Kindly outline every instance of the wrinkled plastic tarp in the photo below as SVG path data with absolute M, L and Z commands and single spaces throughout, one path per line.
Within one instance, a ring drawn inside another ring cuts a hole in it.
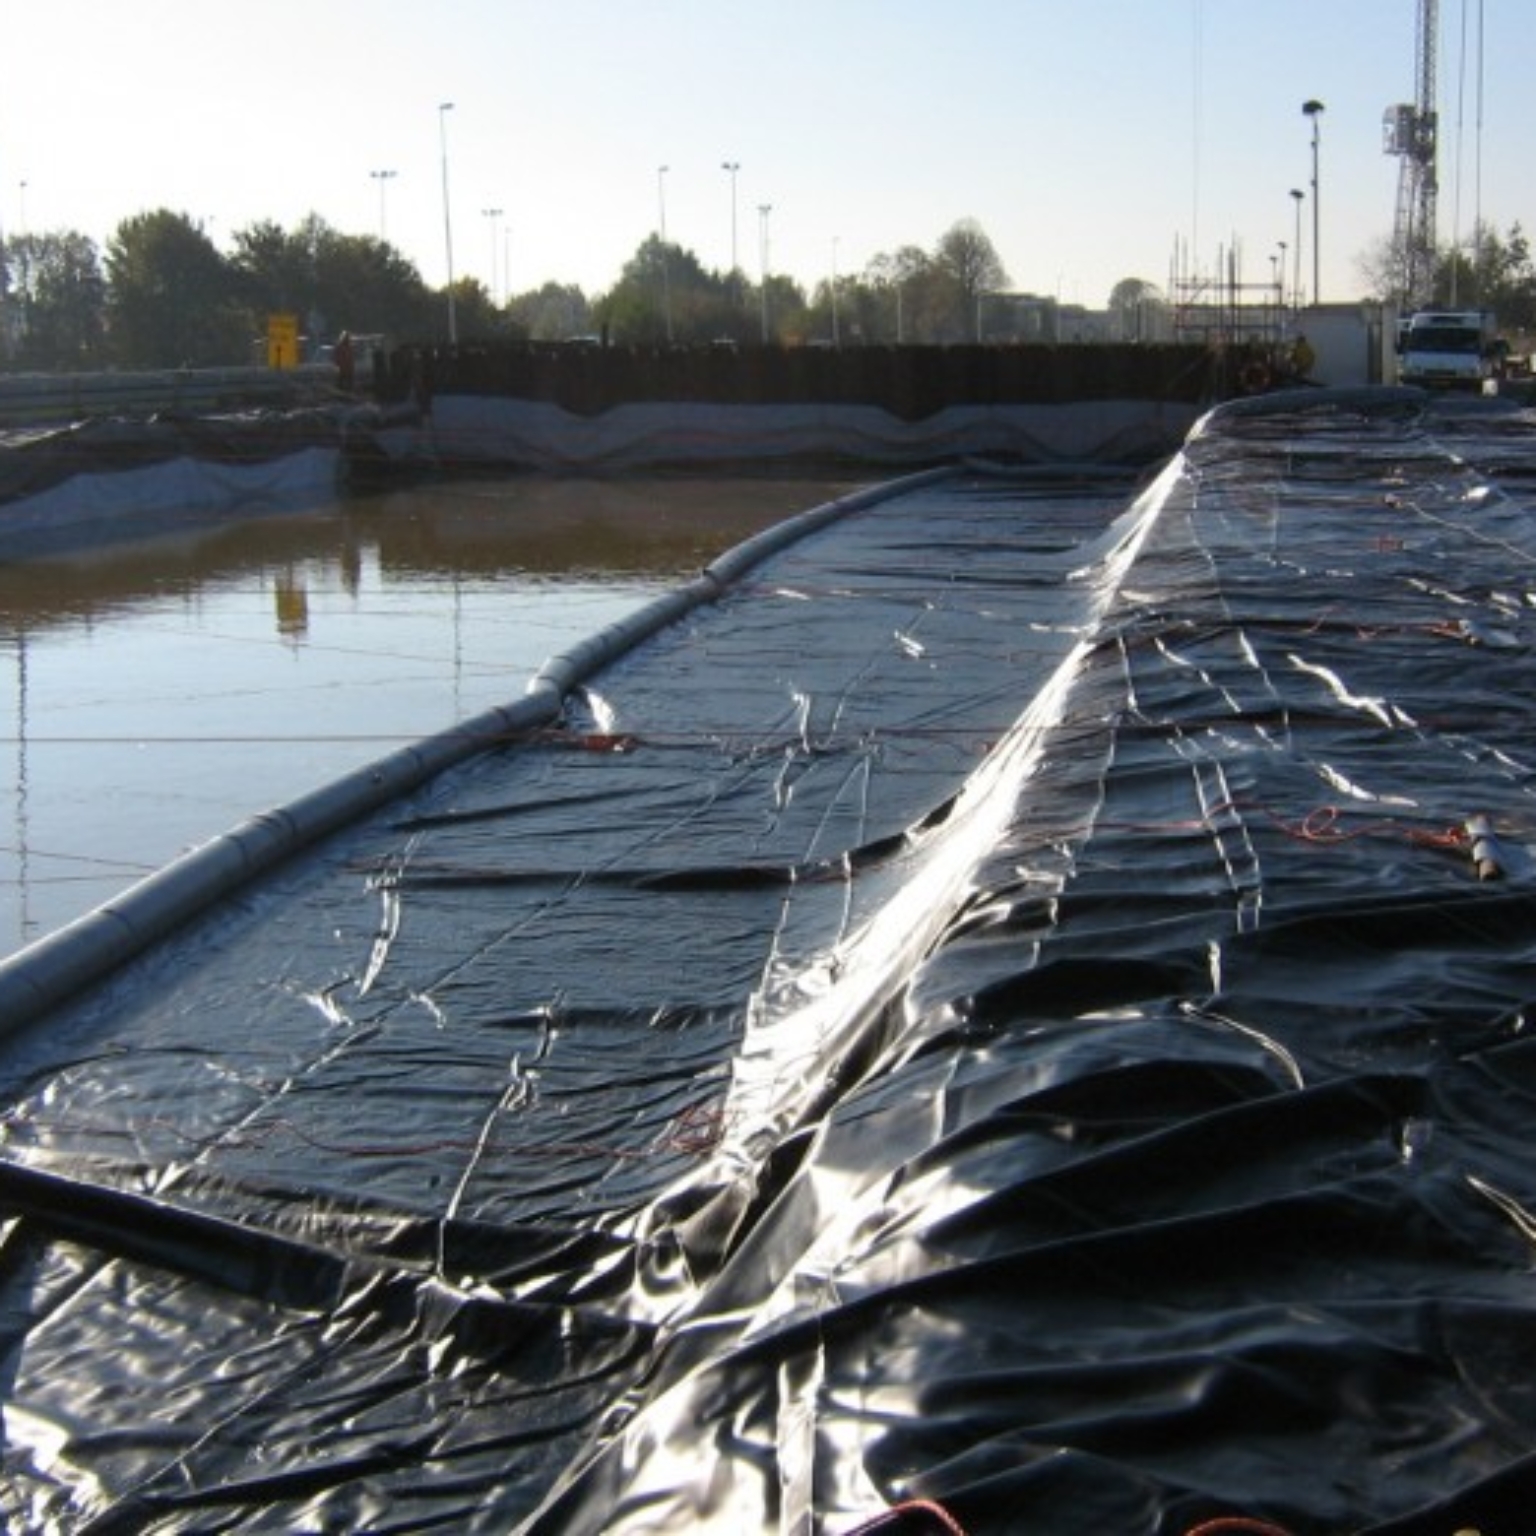
M 67 426 L 7 432 L 0 456 L 0 503 L 25 498 L 80 474 L 117 474 L 182 458 L 233 465 L 258 464 L 316 447 L 336 449 L 342 439 L 342 421 L 334 411 L 316 410 L 256 410 L 216 416 L 195 416 L 164 412 L 144 418 L 92 417 Z
M 1140 464 L 1167 458 L 1200 413 L 1183 400 L 1095 399 L 1069 403 L 951 405 L 911 420 L 876 405 L 782 401 L 770 405 L 667 401 L 620 403 L 591 416 L 545 401 L 450 393 L 435 398 L 429 419 L 380 432 L 383 451 L 404 461 L 514 464 L 541 470 L 587 469 L 613 473 L 664 465 L 743 464 L 754 466 L 800 459 L 890 466 L 934 464 L 966 456 L 992 455 L 1008 461 Z
M 0 550 L 47 548 L 78 542 L 83 535 L 125 537 L 190 510 L 333 495 L 341 472 L 346 425 L 340 412 L 318 409 L 258 410 L 199 417 L 164 411 L 146 418 L 94 417 L 67 426 L 13 430 L 0 434 Z
M 1296 1532 L 1519 1533 L 1536 1504 L 1536 1340 L 1532 874 L 1536 435 L 1519 410 L 1428 411 L 1410 392 L 1293 395 L 1217 414 L 1151 486 L 961 472 L 835 522 L 603 672 L 554 731 L 497 748 L 301 859 L 0 1050 L 4 1513 L 17 1529 L 853 1530 L 904 1500 L 930 1500 L 965 1530 L 1169 1534 L 1239 1513 Z

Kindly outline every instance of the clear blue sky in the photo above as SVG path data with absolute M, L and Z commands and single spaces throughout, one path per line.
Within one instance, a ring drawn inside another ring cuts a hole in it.
M 1133 275 L 1166 287 L 1177 241 L 1193 266 L 1213 271 L 1223 250 L 1238 249 L 1245 281 L 1268 281 L 1279 242 L 1296 245 L 1295 187 L 1303 190 L 1303 283 L 1310 288 L 1312 138 L 1302 101 L 1319 98 L 1323 297 L 1348 298 L 1360 292 L 1359 256 L 1392 230 L 1399 162 L 1382 152 L 1383 110 L 1414 95 L 1415 0 L 654 0 L 11 0 L 0 55 L 0 216 L 5 232 L 79 229 L 104 243 L 120 218 L 160 206 L 191 215 L 221 245 L 258 218 L 290 227 L 312 211 L 343 232 L 377 234 L 383 228 L 434 286 L 447 275 L 441 146 L 445 138 L 455 273 L 521 291 L 552 277 L 602 290 L 665 214 L 667 236 L 722 270 L 732 259 L 732 181 L 721 162 L 736 161 L 736 253 L 755 278 L 766 203 L 770 267 L 808 285 L 907 243 L 928 248 L 959 218 L 975 217 L 992 239 L 1016 287 L 1098 307 L 1118 279 Z M 1527 162 L 1529 88 L 1536 71 L 1534 0 L 1440 0 L 1441 239 L 1479 213 L 1499 227 L 1536 224 L 1536 179 Z

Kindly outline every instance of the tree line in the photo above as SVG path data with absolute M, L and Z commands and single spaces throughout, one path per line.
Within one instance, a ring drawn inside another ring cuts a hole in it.
M 434 343 L 447 338 L 448 292 L 427 286 L 414 264 L 381 237 L 343 234 L 313 213 L 291 230 L 263 221 L 236 232 L 225 254 L 189 216 L 163 209 L 132 216 L 117 227 L 104 252 L 79 232 L 28 233 L 0 240 L 0 365 L 12 370 L 75 370 L 229 365 L 263 360 L 267 315 L 293 314 L 311 351 L 347 331 L 403 342 Z M 653 235 L 641 243 L 608 290 L 590 296 L 577 285 L 551 282 L 499 302 L 475 276 L 460 277 L 452 286 L 454 331 L 460 342 L 493 339 L 544 341 L 600 336 L 624 344 L 905 342 L 915 344 L 1020 339 L 1001 296 L 1009 278 L 990 239 L 976 221 L 963 218 L 927 249 L 912 245 L 874 258 L 861 273 L 825 279 L 808 292 L 789 276 L 770 273 L 755 282 L 742 271 L 708 270 L 691 250 Z M 1151 285 L 1133 285 L 1143 300 Z
M 413 263 L 381 237 L 343 234 L 312 213 L 291 230 L 263 221 L 236 232 L 226 254 L 187 215 L 161 209 L 123 220 L 102 252 L 89 237 L 74 231 L 14 235 L 0 241 L 0 366 L 15 371 L 232 365 L 264 360 L 267 315 L 294 314 L 312 354 L 344 331 L 402 342 L 434 343 L 447 337 L 448 293 L 428 286 Z M 808 291 L 788 276 L 707 269 L 691 250 L 653 235 L 643 240 L 609 289 L 589 296 L 577 285 L 551 282 L 499 302 L 476 277 L 461 277 L 451 288 L 457 339 L 559 341 L 598 336 L 626 345 L 694 345 L 724 341 L 848 345 L 867 343 L 941 344 L 1060 339 L 1048 330 L 1049 304 L 1008 294 L 1009 277 L 988 235 L 974 219 L 961 219 L 928 248 L 910 245 L 876 256 L 858 273 L 826 278 Z M 1504 236 L 1482 227 L 1468 246 L 1442 252 L 1436 268 L 1433 303 L 1493 309 L 1506 333 L 1536 332 L 1536 273 L 1528 241 L 1517 223 Z M 1115 339 L 1140 340 L 1166 331 L 1168 301 L 1151 283 L 1128 277 L 1115 286 L 1108 304 Z M 1390 295 L 1396 265 L 1385 248 L 1360 264 L 1363 277 L 1380 297 Z
M 1434 262 L 1432 288 L 1426 307 L 1491 311 L 1504 335 L 1536 336 L 1536 271 L 1529 240 L 1518 221 L 1511 224 L 1502 237 L 1495 226 L 1481 221 L 1467 241 L 1441 247 Z M 1401 248 L 1389 237 L 1368 250 L 1358 264 L 1362 278 L 1374 295 L 1397 298 L 1404 265 Z

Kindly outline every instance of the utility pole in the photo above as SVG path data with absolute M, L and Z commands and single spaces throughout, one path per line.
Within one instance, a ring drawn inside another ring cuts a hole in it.
M 442 195 L 447 278 L 447 304 L 448 338 L 450 345 L 456 345 L 458 336 L 454 289 L 452 230 L 449 195 L 448 153 L 446 131 L 446 114 L 453 109 L 453 102 L 443 102 L 438 107 L 439 117 Z
M 1312 129 L 1311 149 L 1312 153 L 1313 278 L 1312 300 L 1314 305 L 1321 304 L 1321 226 L 1320 167 L 1320 119 L 1325 109 L 1321 101 L 1311 98 L 1302 105 L 1302 112 L 1311 119 Z
M 761 334 L 763 344 L 767 345 L 770 338 L 769 267 L 769 220 L 772 210 L 772 204 L 760 204 L 758 208 L 759 216 Z

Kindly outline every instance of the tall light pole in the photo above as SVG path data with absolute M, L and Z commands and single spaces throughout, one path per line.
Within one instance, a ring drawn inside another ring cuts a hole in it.
M 740 168 L 739 162 L 725 160 L 720 167 L 729 174 L 731 189 L 731 270 L 733 275 L 739 270 L 737 234 L 737 174 Z
M 1293 280 L 1292 289 L 1294 306 L 1298 311 L 1301 306 L 1302 206 L 1305 194 L 1300 188 L 1293 188 L 1289 193 L 1295 204 L 1295 236 L 1293 250 Z
M 490 223 L 490 250 L 491 254 L 490 271 L 490 294 L 493 306 L 497 303 L 497 253 L 498 243 L 497 222 L 502 216 L 503 212 L 502 208 L 487 208 L 482 210 L 482 214 Z
M 396 176 L 397 172 L 392 169 L 370 170 L 370 177 L 378 183 L 379 193 L 379 237 L 381 242 L 386 241 L 386 206 L 385 197 L 387 182 Z
M 760 288 L 761 332 L 763 345 L 768 344 L 770 333 L 768 283 L 769 263 L 769 217 L 772 211 L 772 204 L 761 204 L 758 208 L 760 223 L 760 263 L 761 281 Z
M 832 342 L 834 349 L 840 346 L 840 332 L 838 298 L 838 246 L 840 237 L 834 236 L 832 240 L 831 285 L 831 314 Z
M 1304 103 L 1301 110 L 1312 120 L 1312 135 L 1313 257 L 1313 285 L 1312 298 L 1314 306 L 1321 302 L 1320 273 L 1320 178 L 1319 173 L 1320 117 L 1325 109 L 1322 101 L 1311 99 Z
M 440 103 L 439 110 L 442 192 L 447 272 L 447 293 L 448 339 L 451 346 L 457 343 L 457 327 L 455 303 L 451 213 L 450 208 L 447 142 L 446 137 L 446 114 L 453 109 L 453 102 Z
M 669 346 L 673 340 L 673 329 L 667 245 L 665 186 L 665 179 L 670 167 L 664 164 L 657 169 L 659 250 L 661 265 L 665 335 Z

